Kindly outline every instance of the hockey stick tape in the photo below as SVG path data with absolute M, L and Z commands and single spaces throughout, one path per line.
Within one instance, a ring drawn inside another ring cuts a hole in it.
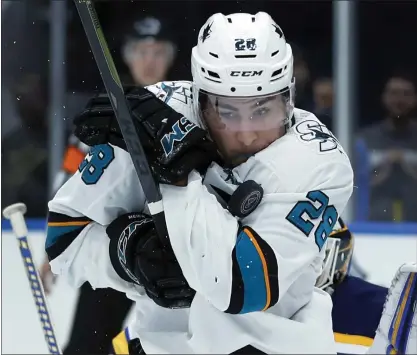
M 159 200 L 159 201 L 151 203 L 148 203 L 148 208 L 151 215 L 155 215 L 159 213 L 164 211 L 163 203 L 162 200 Z
M 3 210 L 3 215 L 5 218 L 10 220 L 12 228 L 14 233 L 17 238 L 26 237 L 28 234 L 28 232 L 24 216 L 27 210 L 25 203 L 17 203 L 11 205 L 7 207 Z

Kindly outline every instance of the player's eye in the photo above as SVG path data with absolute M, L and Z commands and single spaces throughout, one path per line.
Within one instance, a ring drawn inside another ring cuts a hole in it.
M 268 115 L 271 110 L 267 107 L 262 107 L 255 110 L 252 115 L 252 119 L 257 119 L 262 118 Z
M 220 116 L 224 119 L 229 120 L 234 120 L 239 118 L 239 116 L 237 112 L 231 111 L 223 111 L 225 112 L 220 112 Z

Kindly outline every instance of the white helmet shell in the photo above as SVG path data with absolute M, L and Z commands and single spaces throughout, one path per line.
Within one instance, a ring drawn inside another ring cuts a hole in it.
M 198 43 L 192 50 L 192 69 L 193 81 L 196 89 L 219 95 L 242 97 L 267 95 L 291 88 L 293 81 L 293 58 L 291 46 L 286 43 L 285 37 L 281 29 L 267 13 L 259 11 L 256 15 L 241 13 L 232 14 L 226 16 L 220 13 L 212 15 L 199 32 Z

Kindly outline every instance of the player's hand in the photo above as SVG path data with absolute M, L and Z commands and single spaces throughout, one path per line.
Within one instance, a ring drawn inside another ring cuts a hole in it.
M 41 266 L 39 270 L 39 273 L 40 277 L 45 293 L 45 294 L 49 294 L 51 291 L 51 286 L 55 284 L 56 280 L 56 275 L 53 274 L 48 260 L 46 259 Z
M 105 229 L 110 239 L 109 249 L 111 262 L 118 275 L 127 281 L 136 283 L 143 286 L 148 296 L 157 304 L 166 308 L 185 308 L 190 306 L 195 294 L 194 290 L 190 288 L 184 276 L 173 251 L 164 247 L 158 238 L 153 220 L 145 214 L 133 212 L 118 217 Z
M 208 137 L 207 132 L 199 127 L 156 97 L 153 93 L 143 88 L 135 87 L 128 87 L 125 91 L 139 136 L 155 178 L 159 182 L 170 184 L 176 184 L 180 181 L 186 181 L 190 172 L 195 169 L 204 173 L 211 162 L 219 159 L 216 145 Z M 107 94 L 102 94 L 90 100 L 85 111 L 73 120 L 76 126 L 75 134 L 81 141 L 90 146 L 98 144 L 111 143 L 126 150 L 126 146 Z

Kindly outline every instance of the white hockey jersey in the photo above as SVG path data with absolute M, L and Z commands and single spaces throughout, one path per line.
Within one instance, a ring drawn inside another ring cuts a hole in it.
M 226 171 L 216 164 L 212 164 L 203 178 L 196 172 L 190 173 L 187 187 L 160 185 L 171 244 L 185 276 L 196 295 L 190 308 L 173 310 L 160 307 L 147 297 L 142 288 L 121 279 L 112 268 L 108 250 L 109 240 L 105 232 L 105 227 L 121 214 L 144 210 L 146 205 L 144 195 L 129 155 L 126 151 L 111 145 L 94 146 L 74 176 L 60 189 L 49 205 L 50 210 L 46 246 L 53 273 L 65 275 L 77 287 L 88 280 L 94 288 L 110 287 L 126 293 L 135 302 L 135 320 L 129 327 L 130 338 L 140 338 L 145 353 L 182 354 L 228 354 L 249 344 L 266 353 L 336 353 L 332 328 L 330 295 L 313 287 L 321 269 L 327 237 L 344 209 L 353 189 L 353 174 L 350 162 L 337 140 L 313 114 L 295 108 L 294 124 L 287 134 L 234 169 Z M 252 214 L 239 221 L 223 207 L 224 196 L 231 195 L 240 183 L 251 179 L 262 185 L 264 192 L 262 202 Z M 190 82 L 161 82 L 148 88 L 155 94 L 189 119 L 194 119 Z

